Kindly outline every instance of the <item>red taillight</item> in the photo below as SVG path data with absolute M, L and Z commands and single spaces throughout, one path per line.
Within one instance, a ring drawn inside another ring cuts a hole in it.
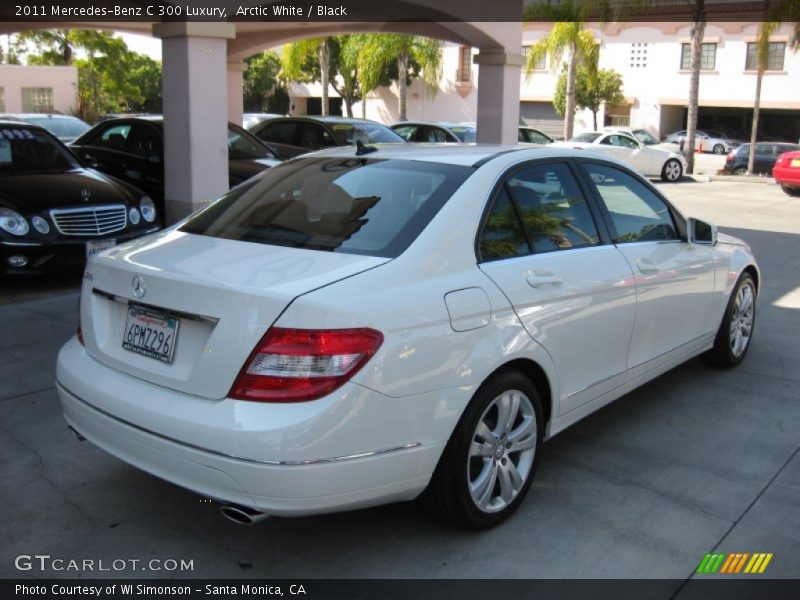
M 366 328 L 352 329 L 317 330 L 271 328 L 253 351 L 236 379 L 229 396 L 236 399 L 269 402 L 294 402 L 312 400 L 328 394 L 342 385 L 358 371 L 375 353 L 383 342 L 383 335 L 378 331 Z
M 726 158 L 726 162 L 730 162 L 734 160 L 734 154 L 731 152 L 727 154 Z

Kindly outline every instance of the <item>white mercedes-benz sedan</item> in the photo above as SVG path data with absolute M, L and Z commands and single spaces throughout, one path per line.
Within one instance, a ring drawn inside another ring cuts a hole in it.
M 719 366 L 735 366 L 746 356 L 753 331 L 760 274 L 748 245 L 676 210 L 651 184 L 617 160 L 569 149 L 415 145 L 410 147 L 347 147 L 292 159 L 240 185 L 214 203 L 167 230 L 107 250 L 89 261 L 83 282 L 79 333 L 60 351 L 56 381 L 67 422 L 76 433 L 132 465 L 222 503 L 225 516 L 249 524 L 268 516 L 295 516 L 351 509 L 423 497 L 438 514 L 463 527 L 486 528 L 504 520 L 518 507 L 529 489 L 546 440 L 609 402 L 697 354 Z
M 687 164 L 682 155 L 664 149 L 660 149 L 643 143 L 634 136 L 624 131 L 612 130 L 601 132 L 588 132 L 580 134 L 567 141 L 555 142 L 554 146 L 581 150 L 586 149 L 616 158 L 636 168 L 649 177 L 660 177 L 663 181 L 674 182 L 680 180 L 686 170 Z

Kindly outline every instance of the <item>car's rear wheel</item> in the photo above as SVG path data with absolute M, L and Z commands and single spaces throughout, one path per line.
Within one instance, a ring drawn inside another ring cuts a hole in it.
M 755 283 L 751 275 L 745 271 L 740 277 L 731 295 L 723 318 L 716 336 L 713 348 L 702 356 L 704 360 L 710 364 L 722 367 L 733 367 L 742 362 L 749 349 L 754 330 L 756 311 L 756 299 L 757 295 Z
M 484 383 L 470 402 L 445 449 L 424 497 L 429 507 L 442 518 L 462 527 L 472 529 L 485 529 L 498 524 L 510 516 L 523 500 L 533 480 L 540 450 L 543 427 L 541 402 L 536 388 L 528 378 L 515 370 L 500 373 Z
M 740 166 L 733 169 L 732 172 L 733 175 L 742 176 L 747 174 L 747 168 L 745 167 Z
M 725 149 L 724 145 L 720 144 L 716 144 L 713 148 L 713 153 L 716 155 L 721 155 L 725 153 Z
M 680 162 L 676 159 L 668 159 L 663 167 L 661 175 L 662 180 L 669 182 L 674 182 L 679 180 L 683 174 L 683 168 Z
M 800 196 L 800 187 L 793 187 L 781 184 L 781 189 L 788 195 L 797 197 Z

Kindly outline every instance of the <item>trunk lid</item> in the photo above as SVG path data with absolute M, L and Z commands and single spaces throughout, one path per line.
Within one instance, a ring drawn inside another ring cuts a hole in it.
M 86 349 L 93 357 L 107 365 L 158 385 L 207 398 L 224 398 L 256 344 L 289 303 L 298 296 L 384 263 L 390 259 L 292 248 L 229 240 L 168 230 L 112 248 L 92 259 L 87 267 L 81 303 L 81 320 Z M 178 320 L 171 364 L 125 349 L 122 345 L 131 308 L 139 306 Z M 143 284 L 143 295 L 134 295 L 133 278 Z

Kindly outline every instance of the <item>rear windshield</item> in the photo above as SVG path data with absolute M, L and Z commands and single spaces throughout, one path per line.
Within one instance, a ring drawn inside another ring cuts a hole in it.
M 286 162 L 235 188 L 209 207 L 189 219 L 180 230 L 185 232 L 227 239 L 316 250 L 393 258 L 402 253 L 415 239 L 455 191 L 474 171 L 471 167 L 409 160 L 326 157 L 303 157 Z
M 384 125 L 367 121 L 363 122 L 346 122 L 331 122 L 329 125 L 340 145 L 351 145 L 360 140 L 363 144 L 386 143 L 405 143 L 405 140 L 392 130 Z
M 78 119 L 64 117 L 62 118 L 26 118 L 25 121 L 43 127 L 59 138 L 76 138 L 88 130 L 90 126 L 84 122 Z

